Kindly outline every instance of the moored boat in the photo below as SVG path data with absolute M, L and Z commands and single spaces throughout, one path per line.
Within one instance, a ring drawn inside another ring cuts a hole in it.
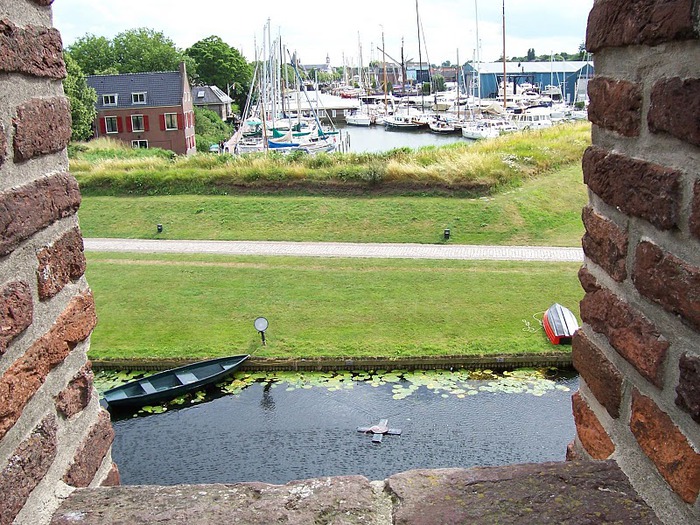
M 555 302 L 544 314 L 542 322 L 546 335 L 552 344 L 559 344 L 570 343 L 574 334 L 579 328 L 577 320 L 573 313 L 565 307 Z
M 157 373 L 108 390 L 104 394 L 104 399 L 110 408 L 118 409 L 129 408 L 135 408 L 171 399 L 214 383 L 235 372 L 250 355 L 246 354 L 202 361 Z

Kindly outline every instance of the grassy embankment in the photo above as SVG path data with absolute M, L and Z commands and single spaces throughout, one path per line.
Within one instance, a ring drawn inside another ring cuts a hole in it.
M 260 356 L 333 357 L 373 356 L 402 357 L 426 354 L 507 354 L 552 351 L 542 331 L 527 332 L 527 324 L 540 328 L 531 315 L 540 313 L 556 300 L 575 309 L 582 294 L 576 278 L 577 264 L 554 264 L 436 261 L 329 260 L 284 258 L 89 254 L 88 279 L 95 293 L 100 321 L 93 335 L 91 357 L 202 357 L 254 351 Z M 569 167 L 549 174 L 544 166 L 519 178 L 494 183 L 507 190 L 482 199 L 392 196 L 372 191 L 364 197 L 319 197 L 294 194 L 229 196 L 185 195 L 150 197 L 94 197 L 83 172 L 76 172 L 86 195 L 79 217 L 85 236 L 152 237 L 155 222 L 164 223 L 169 238 L 199 238 L 437 242 L 444 226 L 453 228 L 453 243 L 577 245 L 581 235 L 580 210 L 585 198 L 578 167 Z M 261 314 L 271 319 L 267 347 L 261 348 L 251 320 Z M 179 193 L 165 174 L 162 187 L 145 193 Z M 560 161 L 548 160 L 552 167 L 563 161 L 555 146 L 545 144 L 539 147 Z M 123 186 L 116 184 L 113 192 L 124 195 Z M 578 158 L 588 139 L 580 139 Z M 505 154 L 496 150 L 491 154 L 502 159 Z

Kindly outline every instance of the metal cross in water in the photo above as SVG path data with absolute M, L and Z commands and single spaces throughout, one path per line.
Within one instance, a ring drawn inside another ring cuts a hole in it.
M 399 429 L 393 429 L 388 427 L 388 419 L 380 419 L 379 424 L 369 427 L 358 427 L 357 430 L 358 432 L 369 433 L 373 433 L 372 442 L 375 443 L 381 443 L 382 439 L 385 434 L 390 435 L 400 435 L 402 431 Z

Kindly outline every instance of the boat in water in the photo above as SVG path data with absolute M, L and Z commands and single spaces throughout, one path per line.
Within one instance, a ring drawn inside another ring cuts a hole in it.
M 578 322 L 574 314 L 567 308 L 555 302 L 544 314 L 542 322 L 546 334 L 551 343 L 556 345 L 570 343 L 574 334 L 579 328 Z
M 129 382 L 106 391 L 103 398 L 110 409 L 133 409 L 168 400 L 217 382 L 236 371 L 250 355 L 246 354 L 202 361 L 157 373 L 150 376 Z

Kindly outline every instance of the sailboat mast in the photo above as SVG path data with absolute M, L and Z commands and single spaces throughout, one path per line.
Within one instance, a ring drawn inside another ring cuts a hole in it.
M 422 74 L 422 66 L 421 45 L 420 22 L 418 7 L 418 0 L 416 0 L 416 16 L 417 26 L 418 40 L 419 62 L 419 69 L 416 77 L 418 81 L 418 73 Z M 425 111 L 424 96 L 422 86 L 422 80 L 420 84 L 421 100 L 421 111 Z
M 475 14 L 476 36 L 476 49 L 475 53 L 476 67 L 478 86 L 478 98 L 480 103 L 481 95 L 480 68 L 480 46 L 479 33 L 478 10 L 478 0 L 475 0 Z
M 502 15 L 503 51 L 503 106 L 505 110 L 507 107 L 507 101 L 506 92 L 507 88 L 506 55 L 505 49 L 506 43 L 506 35 L 505 12 L 505 0 L 503 0 L 502 4 L 503 6 Z
M 387 93 L 388 89 L 387 80 L 387 69 L 385 47 L 384 32 L 382 27 L 382 42 L 383 64 L 383 71 L 384 97 L 385 111 L 388 115 L 388 108 Z
M 460 76 L 461 68 L 459 58 L 459 49 L 456 50 L 457 66 L 457 93 L 456 97 L 457 103 L 457 117 L 459 121 L 460 115 L 460 89 L 461 91 Z

